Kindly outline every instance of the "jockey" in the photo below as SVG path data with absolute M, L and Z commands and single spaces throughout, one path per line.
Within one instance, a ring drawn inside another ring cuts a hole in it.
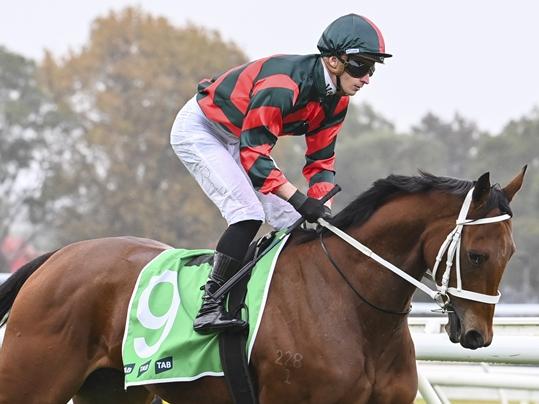
M 217 243 L 211 274 L 205 288 L 202 306 L 194 322 L 194 330 L 204 334 L 221 331 L 225 328 L 242 328 L 247 325 L 243 320 L 234 318 L 225 311 L 225 297 L 216 300 L 211 297 L 241 266 L 247 250 L 263 221 L 278 229 L 289 226 L 301 216 L 311 222 L 330 217 L 330 205 L 318 201 L 333 187 L 335 172 L 335 140 L 346 115 L 349 99 L 368 83 L 375 69 L 375 63 L 382 63 L 388 56 L 380 30 L 367 18 L 354 14 L 340 17 L 330 24 L 323 33 L 318 43 L 320 54 L 304 55 L 277 55 L 254 61 L 231 69 L 216 78 L 201 80 L 197 94 L 179 111 L 171 131 L 171 144 L 176 154 L 218 208 L 229 225 Z M 270 155 L 278 137 L 285 135 L 306 135 L 306 162 L 302 172 L 309 185 L 306 196 L 285 178 Z

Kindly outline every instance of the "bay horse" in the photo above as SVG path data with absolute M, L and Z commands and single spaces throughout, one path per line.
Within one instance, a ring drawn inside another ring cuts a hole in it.
M 315 234 L 296 231 L 290 238 L 277 263 L 262 322 L 251 358 L 251 366 L 257 381 L 260 403 L 412 403 L 416 395 L 417 381 L 415 354 L 406 316 L 415 288 L 330 233 L 324 234 L 324 246 L 346 277 L 348 285 L 334 268 Z M 121 349 L 128 303 L 140 270 L 153 258 L 169 246 L 153 240 L 119 236 L 78 242 L 42 256 L 24 266 L 0 287 L 0 317 L 9 312 L 0 358 L 0 403 L 66 403 L 72 396 L 75 403 L 149 403 L 156 394 L 171 403 L 231 403 L 224 378 L 204 377 L 194 381 L 131 387 L 124 391 Z M 487 173 L 474 182 L 425 174 L 410 177 L 393 175 L 378 181 L 332 219 L 332 223 L 417 279 L 421 278 L 433 264 L 439 247 L 452 229 L 466 193 L 475 185 L 468 218 L 483 218 L 512 212 L 508 204 L 522 185 L 525 168 L 506 187 L 491 186 Z M 484 294 L 496 294 L 503 272 L 514 250 L 511 222 L 507 221 L 466 227 L 463 233 L 460 255 L 462 280 L 467 289 Z M 446 328 L 451 340 L 471 349 L 490 345 L 493 336 L 492 325 L 494 305 L 455 297 L 451 301 L 455 313 Z

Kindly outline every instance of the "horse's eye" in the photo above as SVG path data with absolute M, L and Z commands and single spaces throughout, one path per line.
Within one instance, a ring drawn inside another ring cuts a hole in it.
M 473 265 L 478 266 L 485 262 L 487 258 L 486 255 L 472 251 L 470 251 L 469 253 L 468 251 L 468 256 L 469 260 Z

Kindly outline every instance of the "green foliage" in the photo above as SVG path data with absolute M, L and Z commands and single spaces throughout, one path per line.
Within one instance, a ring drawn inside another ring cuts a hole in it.
M 177 111 L 195 92 L 197 82 L 204 77 L 215 74 L 245 61 L 245 57 L 235 45 L 223 42 L 217 33 L 193 26 L 176 28 L 163 18 L 155 17 L 134 8 L 128 8 L 119 13 L 112 13 L 93 22 L 89 43 L 79 52 L 59 61 L 47 58 L 42 65 L 44 82 L 57 100 L 69 106 L 77 114 L 83 133 L 77 148 L 88 150 L 87 160 L 92 161 L 94 166 L 90 171 L 79 171 L 79 192 L 71 191 L 79 195 L 69 207 L 69 215 L 59 219 L 57 229 L 65 241 L 98 236 L 127 234 L 158 238 L 167 242 L 184 246 L 209 246 L 216 231 L 224 226 L 216 211 L 174 154 L 169 144 L 169 133 Z M 49 182 L 47 186 L 54 190 L 63 184 Z
M 53 154 L 55 150 L 54 144 L 69 127 L 71 121 L 43 91 L 37 81 L 36 74 L 37 68 L 35 63 L 0 47 L 0 193 L 0 242 L 13 231 L 16 224 L 21 222 L 33 200 L 41 196 L 43 182 L 53 176 L 52 166 L 60 157 Z M 37 234 L 39 227 L 35 227 L 25 235 L 29 239 Z M 47 223 L 46 218 L 41 218 L 39 225 L 43 228 Z
M 363 105 L 359 108 L 352 108 L 336 148 L 337 158 L 337 179 L 342 184 L 352 184 L 343 195 L 352 197 L 346 193 L 351 191 L 356 193 L 360 190 L 365 190 L 374 180 L 393 174 L 416 175 L 421 170 L 440 175 L 459 177 L 468 177 L 466 169 L 477 151 L 477 144 L 486 134 L 480 132 L 474 124 L 457 115 L 452 122 L 445 122 L 433 114 L 428 114 L 408 134 L 398 134 L 391 123 L 367 105 Z
M 412 133 L 419 138 L 426 140 L 441 147 L 439 154 L 435 154 L 440 163 L 440 168 L 444 169 L 444 175 L 448 176 L 461 178 L 465 177 L 468 173 L 467 169 L 475 158 L 478 142 L 486 135 L 480 132 L 476 125 L 457 114 L 451 122 L 444 122 L 433 114 L 429 113 L 421 120 L 420 124 L 412 129 Z
M 528 165 L 523 188 L 515 198 L 512 207 L 515 215 L 514 224 L 514 235 L 517 251 L 511 262 L 511 270 L 506 274 L 507 285 L 506 298 L 520 301 L 524 299 L 539 302 L 539 296 L 536 291 L 539 287 L 539 272 L 537 268 L 537 260 L 539 248 L 539 175 L 537 171 L 539 164 L 539 109 L 536 108 L 529 114 L 517 120 L 511 121 L 498 136 L 483 137 L 478 154 L 472 165 L 476 171 L 486 171 L 494 169 L 496 173 L 495 178 L 499 178 L 502 185 L 511 179 L 516 168 Z

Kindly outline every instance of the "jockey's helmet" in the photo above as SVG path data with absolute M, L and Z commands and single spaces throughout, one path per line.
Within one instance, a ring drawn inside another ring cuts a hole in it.
M 377 26 L 371 21 L 365 17 L 355 14 L 349 14 L 340 17 L 334 21 L 325 29 L 320 38 L 317 47 L 323 56 L 338 56 L 346 54 L 353 58 L 358 57 L 368 59 L 379 63 L 383 63 L 385 58 L 393 56 L 385 52 L 385 43 L 381 32 Z

